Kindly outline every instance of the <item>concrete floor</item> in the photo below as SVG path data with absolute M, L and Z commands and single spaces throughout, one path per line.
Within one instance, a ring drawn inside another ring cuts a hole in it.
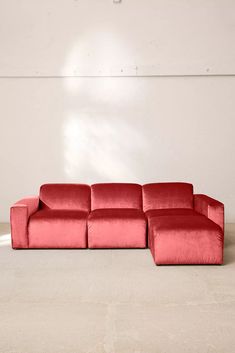
M 148 250 L 21 250 L 15 251 L 10 248 L 9 224 L 1 224 L 0 232 L 0 353 L 212 353 L 235 353 L 235 225 L 226 225 L 225 266 L 166 266 L 156 267 Z

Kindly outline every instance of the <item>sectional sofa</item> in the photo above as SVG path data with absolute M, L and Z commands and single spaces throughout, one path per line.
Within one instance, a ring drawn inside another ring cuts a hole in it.
M 95 184 L 91 186 L 80 184 L 46 184 L 41 186 L 39 196 L 27 197 L 15 203 L 10 209 L 12 245 L 14 249 L 51 248 L 144 248 L 149 247 L 155 263 L 159 265 L 164 264 L 223 264 L 224 224 L 224 207 L 222 203 L 205 195 L 193 194 L 193 186 L 188 183 L 178 183 L 154 183 L 142 185 L 127 183 L 111 183 Z

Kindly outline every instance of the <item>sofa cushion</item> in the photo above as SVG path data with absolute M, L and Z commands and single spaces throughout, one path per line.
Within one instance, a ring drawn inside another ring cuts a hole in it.
M 186 215 L 184 216 L 191 215 L 198 215 L 200 214 L 193 209 L 188 208 L 171 208 L 169 209 L 159 209 L 149 210 L 145 212 L 146 216 L 148 219 L 153 217 L 162 216 L 177 216 Z
M 125 183 L 104 183 L 102 184 L 95 184 L 91 186 L 91 209 L 93 210 L 97 209 L 112 208 L 129 208 L 142 209 L 142 191 L 141 186 L 137 184 Z
M 146 248 L 146 221 L 144 213 L 140 210 L 134 209 L 98 209 L 91 212 L 88 219 L 88 248 Z
M 150 217 L 148 220 L 149 229 L 148 240 L 148 244 L 150 248 L 156 264 L 221 264 L 223 261 L 223 233 L 220 227 L 203 215 L 195 214 L 191 215 L 175 215 Z
M 90 186 L 83 184 L 43 184 L 40 189 L 40 204 L 42 208 L 58 209 L 63 210 L 77 210 L 86 211 L 86 212 L 90 211 Z
M 87 223 L 88 213 L 83 211 L 59 210 L 45 210 L 45 209 L 37 212 L 30 217 L 28 226 L 29 248 L 85 248 L 87 245 Z
M 153 209 L 178 208 L 193 208 L 193 188 L 192 184 L 186 183 L 174 182 L 176 183 L 158 183 L 146 184 L 142 186 L 143 194 L 143 210 L 145 211 Z

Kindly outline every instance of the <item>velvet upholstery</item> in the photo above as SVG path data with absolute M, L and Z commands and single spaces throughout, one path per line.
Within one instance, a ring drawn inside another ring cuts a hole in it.
M 204 216 L 196 214 L 192 215 L 175 215 L 150 217 L 148 218 L 149 226 L 149 246 L 155 262 L 157 265 L 164 264 L 222 264 L 223 260 L 223 231 L 219 226 Z
M 43 184 L 40 189 L 40 204 L 41 208 L 45 208 L 61 210 L 78 210 L 88 212 L 90 211 L 90 186 L 83 184 Z
M 91 186 L 91 209 L 93 210 L 97 209 L 112 208 L 125 208 L 142 209 L 142 190 L 141 186 L 137 184 L 125 183 L 102 183 L 100 184 L 95 184 Z
M 39 205 L 39 196 L 32 196 L 20 200 L 13 205 L 10 210 L 11 235 L 12 243 L 12 248 L 28 248 L 28 234 L 27 229 L 29 217 L 35 213 L 38 209 Z
M 199 214 L 193 209 L 175 208 L 169 209 L 159 209 L 149 210 L 145 212 L 147 218 L 159 216 L 167 216 L 188 215 L 192 215 Z
M 193 208 L 193 188 L 192 184 L 186 183 L 176 182 L 174 183 L 156 183 L 146 184 L 142 186 L 143 194 L 143 210 L 145 211 L 153 209 L 178 208 Z
M 147 236 L 148 244 L 149 248 L 151 243 L 150 235 L 152 226 L 154 223 L 155 222 L 150 222 L 150 219 L 155 217 L 172 216 L 187 216 L 200 215 L 193 209 L 175 208 L 176 209 L 172 208 L 168 209 L 161 209 L 149 210 L 145 212 L 146 217 L 148 221 L 148 238 Z M 175 240 L 173 239 L 172 239 L 173 241 Z
M 147 184 L 142 187 L 138 184 L 124 183 L 106 183 L 89 186 L 82 184 L 46 184 L 41 186 L 39 196 L 26 198 L 15 203 L 10 209 L 12 242 L 12 248 L 83 248 L 87 247 L 94 248 L 145 248 L 147 244 L 146 238 L 148 233 L 148 244 L 156 264 L 221 264 L 223 260 L 224 212 L 224 204 L 205 195 L 193 195 L 193 188 L 191 184 L 185 183 L 157 183 Z
M 194 197 L 194 209 L 198 212 L 204 215 L 220 226 L 223 231 L 224 229 L 224 205 L 220 202 L 212 198 L 202 194 L 195 194 Z
M 91 212 L 88 219 L 88 248 L 146 248 L 146 221 L 144 213 L 140 210 L 136 209 L 122 209 L 119 208 L 115 209 L 98 209 Z
M 83 211 L 65 210 L 43 209 L 31 215 L 28 226 L 29 248 L 86 248 L 87 244 L 87 219 L 88 213 Z

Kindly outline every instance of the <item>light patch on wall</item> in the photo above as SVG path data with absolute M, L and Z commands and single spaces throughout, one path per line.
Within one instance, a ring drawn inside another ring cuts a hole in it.
M 92 99 L 95 101 L 111 105 L 115 104 L 118 107 L 121 103 L 122 105 L 135 99 L 136 90 L 138 86 L 131 84 L 131 85 L 127 82 L 121 77 L 115 77 L 117 78 L 110 77 L 106 77 L 102 79 L 98 79 L 93 80 L 93 84 L 90 87 L 89 93 Z
M 126 38 L 118 34 L 111 26 L 108 30 L 103 29 L 87 32 L 86 35 L 79 37 L 76 43 L 74 43 L 67 57 L 64 65 L 61 71 L 61 76 L 109 76 L 122 75 L 124 71 L 124 67 L 129 63 L 132 63 L 132 55 L 130 47 L 126 42 Z M 74 82 L 69 79 L 66 83 L 69 90 L 74 88 Z
M 91 182 L 102 180 L 110 181 L 135 180 L 135 169 L 131 166 L 139 157 L 139 153 L 143 148 L 144 142 L 139 132 L 125 122 L 125 118 L 121 120 L 113 117 L 105 118 L 101 116 L 84 114 L 71 114 L 65 122 L 63 127 L 64 147 L 65 173 L 68 179 L 78 180 L 78 178 Z
M 77 100 L 79 96 L 79 100 L 90 101 L 92 106 L 96 104 L 100 105 L 104 103 L 106 108 L 107 105 L 119 107 L 125 104 L 130 104 L 130 100 L 134 101 L 139 92 L 138 81 L 134 84 L 127 79 L 129 78 L 117 77 L 105 77 L 101 78 L 99 77 L 91 78 L 71 77 L 67 77 L 64 81 L 64 87 L 67 92 L 71 95 L 69 96 Z
M 77 94 L 80 90 L 81 84 L 81 80 L 77 77 L 66 77 L 64 80 L 64 85 L 67 92 L 69 92 L 72 96 Z
M 121 38 L 110 31 L 91 32 L 81 38 L 73 47 L 64 65 L 62 75 L 74 77 L 65 77 L 65 90 L 70 93 L 75 108 L 78 104 L 77 100 L 79 96 L 80 109 L 75 109 L 78 113 L 67 114 L 63 127 L 65 174 L 68 180 L 78 180 L 78 178 L 91 182 L 102 180 L 118 181 L 132 180 L 136 177 L 134 170 L 131 166 L 138 158 L 138 154 L 143 148 L 143 138 L 141 133 L 134 128 L 132 122 L 122 115 L 117 117 L 115 113 L 109 114 L 108 106 L 120 107 L 134 99 L 137 87 L 130 84 L 119 77 L 99 77 L 87 78 L 75 77 L 86 73 L 91 76 L 99 70 L 99 75 L 115 75 L 111 68 L 113 62 L 118 63 L 117 67 L 121 68 L 122 53 L 128 50 L 125 45 L 125 38 Z M 93 107 L 96 106 L 95 112 L 90 111 L 89 106 Z M 85 106 L 80 105 L 83 101 L 87 102 Z

